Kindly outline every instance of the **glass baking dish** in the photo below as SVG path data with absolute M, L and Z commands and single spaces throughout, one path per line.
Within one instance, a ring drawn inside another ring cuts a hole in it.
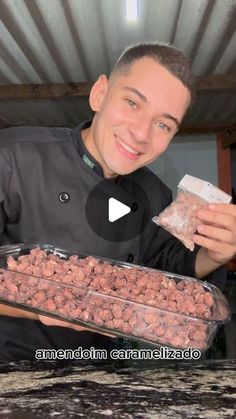
M 163 346 L 181 349 L 191 347 L 202 352 L 208 349 L 212 342 L 218 327 L 230 319 L 230 310 L 228 302 L 222 293 L 213 285 L 188 277 L 86 254 L 71 250 L 62 249 L 49 245 L 15 244 L 0 247 L 0 302 L 8 305 L 55 318 L 64 320 L 102 332 Z M 32 250 L 36 256 L 30 256 L 33 265 L 24 266 L 24 255 L 30 255 Z M 37 256 L 38 249 L 45 251 L 50 262 Z M 98 283 L 104 282 L 106 277 L 107 281 L 103 289 L 98 290 Z M 114 286 L 116 280 L 124 285 L 120 289 Z M 135 277 L 137 282 L 135 286 L 130 286 L 131 280 Z M 198 315 L 186 314 L 187 310 Z M 40 274 L 45 264 L 44 275 Z M 55 264 L 58 256 L 60 265 Z M 16 273 L 15 269 L 22 270 Z M 34 268 L 34 274 L 30 271 Z

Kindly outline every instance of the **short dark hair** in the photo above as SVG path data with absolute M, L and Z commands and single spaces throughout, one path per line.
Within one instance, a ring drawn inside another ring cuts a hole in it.
M 132 45 L 125 49 L 115 64 L 111 72 L 111 76 L 117 72 L 128 72 L 130 67 L 133 62 L 142 58 L 147 57 L 154 59 L 164 67 L 172 74 L 177 78 L 187 87 L 191 94 L 191 100 L 192 104 L 196 95 L 196 81 L 191 69 L 189 61 L 182 51 L 172 46 L 166 44 L 154 43 L 139 43 L 141 44 Z

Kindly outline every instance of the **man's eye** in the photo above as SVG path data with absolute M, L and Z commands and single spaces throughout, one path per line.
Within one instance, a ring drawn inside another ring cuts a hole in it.
M 163 130 L 170 132 L 170 127 L 165 124 L 161 122 L 158 122 L 158 126 Z
M 135 102 L 134 101 L 130 99 L 126 99 L 126 101 L 131 108 L 133 109 L 137 108 L 137 106 Z

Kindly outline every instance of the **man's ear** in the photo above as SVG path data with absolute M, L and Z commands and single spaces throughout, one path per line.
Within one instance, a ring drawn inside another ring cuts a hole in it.
M 100 75 L 99 77 L 92 87 L 91 91 L 90 92 L 89 101 L 91 108 L 94 112 L 98 112 L 100 109 L 102 103 L 107 91 L 108 87 L 108 80 L 106 76 L 104 75 Z

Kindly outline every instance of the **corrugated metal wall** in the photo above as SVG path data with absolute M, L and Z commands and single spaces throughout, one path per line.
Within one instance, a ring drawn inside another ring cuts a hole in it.
M 0 25 L 0 84 L 55 83 L 63 83 L 95 80 L 100 73 L 108 74 L 117 57 L 126 46 L 132 43 L 155 40 L 171 43 L 180 48 L 190 57 L 195 75 L 216 74 L 236 74 L 236 0 L 139 0 L 139 18 L 137 22 L 130 23 L 125 20 L 125 0 L 1 0 L 0 7 L 1 20 Z M 73 99 L 34 101 L 24 101 L 24 108 L 20 102 L 6 101 L 0 103 L 0 125 L 25 123 L 74 124 L 89 114 L 86 101 L 80 98 Z M 219 121 L 235 122 L 236 97 L 235 92 L 201 93 L 192 111 L 188 116 L 188 121 L 192 123 Z

